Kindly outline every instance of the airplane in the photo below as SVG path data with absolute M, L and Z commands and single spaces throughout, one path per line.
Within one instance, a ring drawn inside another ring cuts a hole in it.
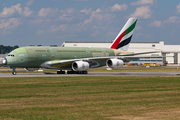
M 134 56 L 137 55 L 155 53 L 155 51 L 151 52 L 145 52 L 137 53 L 129 52 L 127 51 L 132 38 L 133 33 L 137 22 L 137 18 L 129 18 L 125 25 L 124 26 L 110 46 L 109 48 L 103 48 L 81 47 L 67 47 L 37 46 L 33 46 L 21 47 L 16 49 L 9 53 L 7 57 L 5 57 L 3 61 L 3 65 L 6 65 L 13 69 L 12 75 L 16 75 L 17 74 L 15 69 L 19 67 L 21 68 L 25 68 L 25 70 L 29 71 L 33 71 L 37 70 L 41 68 L 51 69 L 55 69 L 57 70 L 57 74 L 65 74 L 65 73 L 66 72 L 62 70 L 68 70 L 67 74 L 88 74 L 87 70 L 91 68 L 101 67 L 102 66 L 106 66 L 106 65 L 111 68 L 119 68 L 123 67 L 125 63 L 130 61 L 139 59 L 140 58 Z

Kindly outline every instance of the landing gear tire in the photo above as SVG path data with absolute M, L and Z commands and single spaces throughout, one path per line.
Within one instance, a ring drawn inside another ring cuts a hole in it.
M 67 74 L 73 74 L 74 71 L 67 71 Z
M 88 72 L 87 71 L 83 71 L 83 74 L 88 74 Z
M 67 71 L 67 74 L 88 74 L 88 72 L 86 71 Z
M 12 74 L 15 75 L 17 74 L 16 71 L 13 71 Z
M 57 71 L 57 74 L 65 74 L 65 71 Z

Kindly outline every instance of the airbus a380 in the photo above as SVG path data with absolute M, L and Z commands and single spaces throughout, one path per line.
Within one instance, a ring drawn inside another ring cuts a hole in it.
M 31 46 L 18 48 L 9 53 L 7 57 L 3 59 L 3 64 L 8 66 L 13 69 L 12 75 L 16 75 L 16 70 L 15 72 L 16 67 L 24 68 L 29 71 L 37 70 L 40 68 L 55 69 L 57 70 L 57 74 L 65 74 L 65 70 L 70 70 L 66 72 L 68 73 L 66 74 L 73 74 L 77 73 L 82 74 L 87 74 L 87 70 L 91 68 L 99 67 L 107 65 L 108 67 L 113 68 L 122 68 L 125 63 L 130 61 L 134 59 L 138 59 L 137 57 L 133 57 L 136 55 L 154 53 L 152 52 L 147 52 L 137 53 L 129 52 L 127 51 L 129 46 L 137 20 L 137 18 L 130 18 L 126 23 L 113 42 L 110 46 L 109 48 L 101 48 L 79 47 L 59 47 Z

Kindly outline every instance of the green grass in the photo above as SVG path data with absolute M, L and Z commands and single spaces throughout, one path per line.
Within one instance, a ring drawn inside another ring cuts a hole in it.
M 71 119 L 69 120 L 78 119 L 98 119 L 96 120 L 105 119 L 168 119 L 176 119 L 180 118 L 180 77 L 109 77 L 62 77 L 34 78 L 0 78 L 0 119 L 45 119 Z

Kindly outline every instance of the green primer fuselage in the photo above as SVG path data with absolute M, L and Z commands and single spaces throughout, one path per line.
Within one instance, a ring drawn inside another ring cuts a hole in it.
M 7 61 L 7 65 L 12 66 L 10 67 L 15 67 L 34 68 L 38 68 L 40 67 L 42 63 L 49 61 L 58 60 L 63 60 L 76 59 L 87 58 L 98 57 L 102 57 L 115 56 L 115 50 L 107 48 L 96 48 L 78 47 L 40 47 L 42 46 L 37 47 L 33 46 L 28 46 L 30 47 L 22 47 L 14 50 L 6 57 Z M 100 66 L 104 66 L 106 62 L 102 62 L 100 65 Z

